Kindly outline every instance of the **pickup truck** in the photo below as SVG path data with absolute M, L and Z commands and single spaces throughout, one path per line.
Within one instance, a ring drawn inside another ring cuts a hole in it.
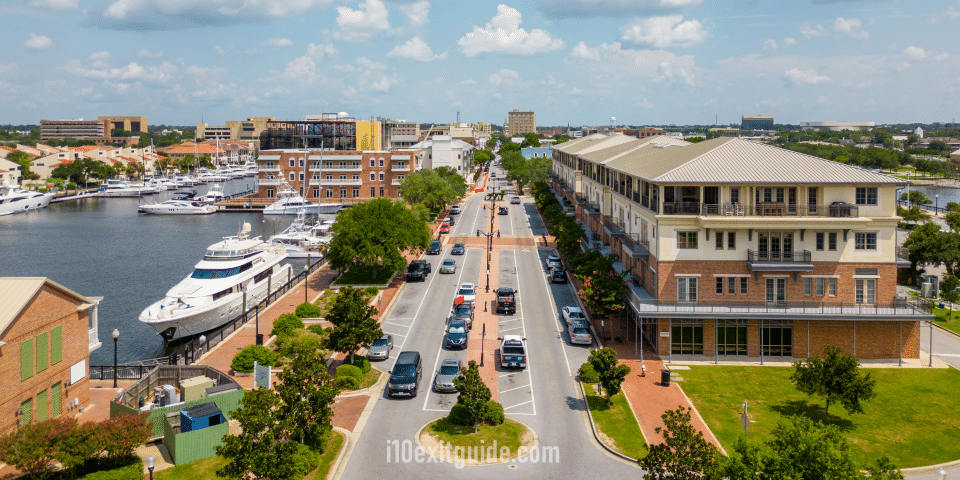
M 494 300 L 494 304 L 496 313 L 512 314 L 516 313 L 516 294 L 519 292 L 507 287 L 503 287 L 496 290 L 496 295 Z
M 500 338 L 500 363 L 501 367 L 510 367 L 525 368 L 527 364 L 526 340 L 518 335 L 506 335 Z
M 430 264 L 424 260 L 415 260 L 410 263 L 407 270 L 406 277 L 407 281 L 425 281 L 432 269 Z

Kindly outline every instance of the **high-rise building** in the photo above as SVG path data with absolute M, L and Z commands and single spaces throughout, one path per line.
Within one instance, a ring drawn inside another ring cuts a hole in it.
M 774 123 L 774 117 L 771 115 L 743 115 L 742 118 L 741 130 L 772 130 Z
M 508 113 L 508 119 L 507 136 L 510 137 L 524 135 L 530 133 L 536 133 L 536 115 L 533 111 L 527 112 L 521 112 L 519 109 L 515 109 Z
M 147 117 L 143 116 L 99 116 L 98 120 L 104 123 L 105 132 L 107 137 L 111 137 L 110 132 L 115 129 L 119 129 L 124 131 L 145 133 L 148 132 L 148 126 Z
M 74 120 L 41 120 L 40 125 L 40 139 L 43 140 L 71 138 L 78 139 L 86 139 L 101 138 L 105 136 L 104 122 L 99 120 L 90 120 L 76 119 Z
M 197 140 L 214 140 L 219 139 L 236 140 L 254 142 L 255 146 L 259 144 L 260 135 L 266 127 L 267 123 L 275 120 L 275 117 L 248 117 L 243 121 L 226 121 L 224 126 L 211 126 L 205 123 L 197 124 L 196 133 Z

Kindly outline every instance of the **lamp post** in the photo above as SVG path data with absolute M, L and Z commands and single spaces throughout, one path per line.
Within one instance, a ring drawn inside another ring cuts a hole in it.
M 149 472 L 149 476 L 150 480 L 153 480 L 153 472 L 155 467 L 156 457 L 153 455 L 149 455 L 145 460 L 146 466 Z
M 207 338 L 204 334 L 199 337 L 199 344 L 198 348 L 200 353 L 198 355 L 202 356 L 204 351 L 204 347 L 206 344 Z M 199 360 L 199 357 L 196 359 Z
M 304 271 L 305 277 L 304 282 L 305 298 L 304 303 L 308 303 L 308 286 L 309 268 L 310 268 L 309 264 L 304 266 Z
M 255 312 L 255 325 L 256 345 L 263 345 L 263 335 L 259 333 L 259 311 L 260 305 L 258 301 Z
M 492 238 L 495 232 L 486 233 L 481 230 L 477 230 L 477 237 L 482 235 L 487 237 L 488 243 L 487 255 L 486 282 L 486 292 L 489 292 L 489 286 L 490 264 L 491 259 L 490 257 L 492 249 Z
M 112 337 L 114 341 L 114 361 L 113 384 L 113 388 L 117 388 L 118 360 L 118 343 L 119 333 L 118 329 L 114 329 L 112 333 Z
M 935 214 L 938 213 L 938 208 L 939 194 L 935 195 Z
M 484 364 L 484 355 L 485 333 L 485 329 L 486 323 L 484 323 L 483 326 L 481 336 L 481 359 L 480 366 L 482 367 Z

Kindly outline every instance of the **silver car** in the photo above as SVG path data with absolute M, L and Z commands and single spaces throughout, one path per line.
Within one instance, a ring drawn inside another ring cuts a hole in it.
M 436 392 L 456 392 L 457 390 L 453 383 L 454 379 L 460 376 L 462 369 L 462 362 L 454 357 L 443 361 L 435 377 L 434 388 Z
M 456 273 L 456 267 L 457 267 L 455 259 L 446 259 L 442 261 L 439 271 L 442 274 L 452 274 Z
M 388 359 L 393 346 L 392 334 L 385 334 L 373 342 L 369 348 L 367 354 L 367 358 L 371 360 L 384 360 Z

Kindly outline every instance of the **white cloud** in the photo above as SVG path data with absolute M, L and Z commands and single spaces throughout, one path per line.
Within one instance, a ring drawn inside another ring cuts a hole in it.
M 630 16 L 643 16 L 658 15 L 681 12 L 700 5 L 702 0 L 540 0 L 538 7 L 548 18 L 580 18 L 602 16 L 617 18 L 622 18 Z
M 229 49 L 225 49 L 219 45 L 214 45 L 214 50 L 218 56 L 224 56 Z
M 679 56 L 664 50 L 646 50 L 624 49 L 618 41 L 594 48 L 581 44 L 574 48 L 565 60 L 573 69 L 596 83 L 597 88 L 604 90 L 617 83 L 622 88 L 639 89 L 644 82 L 658 83 L 668 86 L 675 84 L 693 86 L 699 83 L 698 78 L 703 72 L 697 67 L 692 55 Z M 582 64 L 589 63 L 589 67 Z
M 904 54 L 911 59 L 916 60 L 941 61 L 945 60 L 950 57 L 948 52 L 927 51 L 922 48 L 914 46 L 909 46 L 904 50 Z
M 8 64 L 0 64 L 0 74 L 3 74 L 10 73 L 19 69 L 19 65 L 15 63 L 12 63 Z
M 862 29 L 862 25 L 860 20 L 855 18 L 846 19 L 838 16 L 834 23 L 833 28 L 836 33 L 860 39 L 864 39 L 869 37 L 868 33 Z
M 443 59 L 447 58 L 447 51 L 440 54 L 434 55 L 428 44 L 422 40 L 418 35 L 401 45 L 396 46 L 387 54 L 389 57 L 407 59 L 423 62 L 428 62 L 432 60 Z
M 203 2 L 188 0 L 108 0 L 112 2 L 102 11 L 90 11 L 87 24 L 100 28 L 114 30 L 170 30 L 233 25 L 241 23 L 263 23 L 265 19 L 297 15 L 327 7 L 333 0 L 222 0 Z
M 333 66 L 337 70 L 350 75 L 349 83 L 352 90 L 345 92 L 347 96 L 351 97 L 358 92 L 369 92 L 388 93 L 391 87 L 399 82 L 399 77 L 396 73 L 390 74 L 386 72 L 387 68 L 384 64 L 370 60 L 364 57 L 358 57 L 353 64 L 341 65 Z
M 111 54 L 107 51 L 99 51 L 101 52 L 97 52 L 90 54 L 88 58 L 92 60 L 99 60 L 109 58 Z
M 656 108 L 657 107 L 648 100 L 649 99 L 644 98 L 636 103 L 636 107 L 637 106 L 641 108 L 652 109 Z
M 470 79 L 466 80 L 464 80 L 458 83 L 458 85 L 475 85 L 477 84 L 476 80 Z
M 335 56 L 339 53 L 331 43 L 322 43 L 318 45 L 310 43 L 307 48 L 307 54 L 319 60 Z
M 500 86 L 514 86 L 522 83 L 518 72 L 507 69 L 500 69 L 499 72 L 492 74 L 488 77 L 488 81 L 491 85 Z
M 814 29 L 809 23 L 805 23 L 801 25 L 800 30 L 801 34 L 808 39 L 825 35 L 827 33 L 821 25 L 817 25 Z
M 783 39 L 782 46 L 785 48 L 789 46 L 792 46 L 797 44 L 797 42 L 794 38 L 790 37 L 788 37 Z
M 929 23 L 936 24 L 944 20 L 950 21 L 954 21 L 960 19 L 960 10 L 958 10 L 959 1 L 957 5 L 951 5 L 945 10 L 932 14 L 928 19 Z
M 317 77 L 316 68 L 316 64 L 310 56 L 302 56 L 290 61 L 287 65 L 283 73 L 283 77 L 300 82 L 304 84 L 309 84 L 314 82 Z
M 29 39 L 23 43 L 25 47 L 36 50 L 41 50 L 49 48 L 55 43 L 48 37 L 44 35 L 37 35 L 31 32 Z
M 428 1 L 424 0 L 410 5 L 403 5 L 399 7 L 399 10 L 405 14 L 411 27 L 418 28 L 428 23 L 429 23 L 429 9 L 430 5 Z
M 262 42 L 261 45 L 267 46 L 271 46 L 275 48 L 288 47 L 293 45 L 293 42 L 288 38 L 272 38 L 274 39 L 269 39 Z
M 621 29 L 619 37 L 621 41 L 654 48 L 683 48 L 690 47 L 704 41 L 708 36 L 707 32 L 699 21 L 693 20 L 683 22 L 682 14 L 663 17 L 655 17 L 639 20 Z
M 43 9 L 65 10 L 79 8 L 79 0 L 33 0 L 28 4 L 31 6 Z
M 783 78 L 786 82 L 787 86 L 800 86 L 820 84 L 829 82 L 833 79 L 827 76 L 821 75 L 814 70 L 801 70 L 798 68 L 794 68 L 783 72 Z
M 388 18 L 389 14 L 384 4 L 379 0 L 364 0 L 356 10 L 349 7 L 337 7 L 338 15 L 336 22 L 341 29 L 334 35 L 340 39 L 353 42 L 363 42 L 368 41 L 383 31 L 389 30 L 390 26 Z
M 92 67 L 78 61 L 71 61 L 64 67 L 65 71 L 81 77 L 112 81 L 134 81 L 150 83 L 167 83 L 178 73 L 179 69 L 169 62 L 164 62 L 158 66 L 143 66 L 135 62 L 130 63 L 123 67 L 103 68 Z M 129 85 L 117 88 L 127 89 Z
M 873 81 L 869 79 L 864 81 L 857 84 L 854 88 L 857 89 L 865 89 L 869 88 L 873 86 Z
M 772 39 L 767 39 L 769 40 L 764 41 L 763 45 L 765 50 L 773 50 L 777 49 L 777 43 L 776 41 Z
M 583 93 L 586 91 L 576 87 L 574 87 L 567 93 L 570 95 L 578 95 Z
M 601 61 L 600 52 L 598 48 L 592 48 L 587 46 L 585 42 L 581 42 L 576 46 L 574 47 L 569 55 L 569 58 L 576 59 L 580 59 L 590 61 Z
M 688 86 L 696 86 L 695 76 L 689 72 L 682 66 L 674 65 L 668 62 L 662 62 L 658 65 L 657 74 L 650 80 L 656 83 L 672 84 L 675 80 Z
M 160 58 L 165 54 L 161 51 L 155 52 L 151 52 L 145 49 L 143 49 L 138 52 L 138 56 L 142 58 Z
M 472 31 L 461 38 L 458 42 L 464 55 L 468 57 L 473 57 L 483 53 L 502 53 L 516 55 L 533 55 L 557 50 L 564 47 L 563 41 L 552 36 L 544 30 L 534 29 L 528 32 L 518 26 L 522 23 L 520 11 L 502 4 L 497 7 L 497 15 L 483 28 L 474 26 Z

